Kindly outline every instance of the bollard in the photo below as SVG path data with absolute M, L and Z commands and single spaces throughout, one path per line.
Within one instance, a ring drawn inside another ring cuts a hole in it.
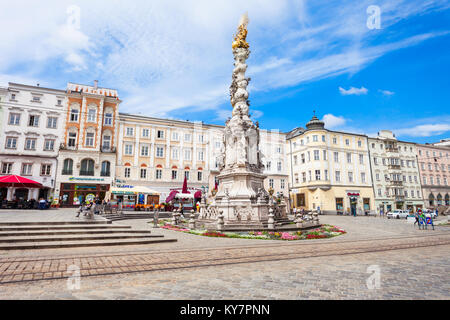
M 303 226 L 303 221 L 302 217 L 300 213 L 297 213 L 295 221 L 296 222 L 296 226 L 299 228 L 302 228 Z
M 274 230 L 275 228 L 275 223 L 274 225 L 275 221 L 274 219 L 273 208 L 271 207 L 269 208 L 268 223 L 268 229 L 270 230 Z
M 158 222 L 159 214 L 159 210 L 157 210 L 156 212 L 155 210 L 153 221 L 153 226 L 154 228 L 158 228 Z
M 189 229 L 195 229 L 195 211 L 193 210 L 191 210 L 190 218 L 189 223 Z
M 224 226 L 224 219 L 223 212 L 222 209 L 219 213 L 217 223 L 217 230 L 219 231 L 223 230 Z
M 177 223 L 177 209 L 174 209 L 172 215 L 172 225 L 176 225 Z

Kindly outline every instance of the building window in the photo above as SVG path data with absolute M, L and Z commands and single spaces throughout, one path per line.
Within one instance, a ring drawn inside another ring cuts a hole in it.
M 29 117 L 28 126 L 37 127 L 39 126 L 39 116 L 35 115 L 30 115 Z
M 339 212 L 343 212 L 343 198 L 336 198 L 336 210 Z
M 97 113 L 96 109 L 89 109 L 88 111 L 87 118 L 87 122 L 96 122 L 96 111 Z
M 191 150 L 189 149 L 185 149 L 184 152 L 184 160 L 191 160 Z
M 172 148 L 172 159 L 174 160 L 178 160 L 179 158 L 179 152 L 178 148 Z
M 361 140 L 358 140 L 358 147 L 362 147 L 362 143 Z
M 314 150 L 314 160 L 320 160 L 319 155 L 319 150 Z
M 185 134 L 184 135 L 184 141 L 186 142 L 190 142 L 191 140 L 191 134 L 187 133 Z
M 352 159 L 351 154 L 351 153 L 347 153 L 347 162 L 349 163 L 353 162 L 352 161 L 351 157 Z
M 150 146 L 144 145 L 142 146 L 141 147 L 141 156 L 148 156 L 149 154 L 149 147 Z
M 94 160 L 90 159 L 84 159 L 81 161 L 80 174 L 80 175 L 85 176 L 94 176 Z
M 75 147 L 76 145 L 77 133 L 71 132 L 69 133 L 68 142 L 68 146 L 71 147 Z
M 33 95 L 32 98 L 32 102 L 41 102 L 40 97 L 38 96 Z
M 176 180 L 177 178 L 177 170 L 172 170 L 172 180 Z
M 127 155 L 132 155 L 133 153 L 133 145 L 131 144 L 125 144 L 125 150 L 124 154 Z
M 19 125 L 20 123 L 20 114 L 14 113 L 10 113 L 9 118 L 8 124 L 11 125 Z
M 366 183 L 366 174 L 365 173 L 361 173 L 361 181 L 362 183 Z
M 189 181 L 189 175 L 190 177 L 189 172 L 190 171 L 186 171 L 185 170 L 184 175 L 187 181 Z
M 47 126 L 47 128 L 51 128 L 56 129 L 57 127 L 57 122 L 58 118 L 54 117 L 48 117 Z
M 323 150 L 323 160 L 325 160 L 326 162 L 327 158 L 327 151 L 325 150 Z
M 198 136 L 198 142 L 203 143 L 204 140 L 204 136 L 200 134 Z
M 71 175 L 73 172 L 73 160 L 71 159 L 65 159 L 63 163 L 63 166 L 62 175 Z
M 348 172 L 348 179 L 349 183 L 353 183 L 353 173 L 352 172 Z
M 142 136 L 145 137 L 149 137 L 149 129 L 143 129 L 142 132 Z
M 303 172 L 302 175 L 302 180 L 305 184 L 306 180 L 306 172 Z
M 280 181 L 280 187 L 281 189 L 285 189 L 285 181 L 286 180 L 282 179 Z
M 204 152 L 203 151 L 199 151 L 198 154 L 198 159 L 199 161 L 203 161 L 204 159 Z
M 8 149 L 16 149 L 17 145 L 17 138 L 15 137 L 7 137 L 6 139 L 6 143 L 5 148 Z
M 3 163 L 2 168 L 2 174 L 11 174 L 12 170 L 13 163 Z
M 70 122 L 78 122 L 78 120 L 79 110 L 77 109 L 71 109 L 70 118 Z
M 332 141 L 333 139 L 333 144 L 337 144 L 337 139 L 338 138 L 334 137 L 333 137 Z
M 164 137 L 164 131 L 160 130 L 158 130 L 157 133 L 157 138 L 159 139 L 163 139 Z
M 328 180 L 328 170 L 324 170 L 324 179 L 327 180 Z
M 282 170 L 282 162 L 277 162 L 277 168 L 278 172 L 281 172 Z
M 51 165 L 49 164 L 42 164 L 41 167 L 41 176 L 47 176 L 51 175 Z
M 364 163 L 364 155 L 360 154 L 359 157 L 359 162 L 362 166 Z
M 322 135 L 322 142 L 325 142 L 326 141 L 325 136 L 326 135 Z
M 178 132 L 172 132 L 172 141 L 177 141 L 179 140 L 179 136 Z
M 269 187 L 273 189 L 274 187 L 274 180 L 273 179 L 269 179 Z
M 134 128 L 130 127 L 127 127 L 126 130 L 126 136 L 133 136 L 134 134 Z
M 197 174 L 198 181 L 202 181 L 202 172 L 200 171 L 198 171 Z
M 303 163 L 304 165 L 305 161 L 305 155 L 303 152 L 301 155 L 301 163 Z
M 146 179 L 147 175 L 147 169 L 141 168 L 140 171 L 140 178 L 142 179 Z
M 293 157 L 294 161 L 294 165 L 297 165 L 298 161 L 298 157 L 296 156 Z
M 318 136 L 317 135 L 313 135 L 313 142 L 317 142 L 318 140 Z
M 295 182 L 296 184 L 299 183 L 299 178 L 297 172 L 294 176 L 295 178 Z
M 103 161 L 101 167 L 101 174 L 99 175 L 104 176 L 108 176 L 109 178 L 110 174 L 110 166 L 111 166 L 109 161 Z
M 315 180 L 320 181 L 321 179 L 321 171 L 319 170 L 315 170 Z
M 266 166 L 266 170 L 269 171 L 271 170 L 271 161 L 267 161 Z
M 350 139 L 345 139 L 345 143 L 346 145 L 350 145 L 349 140 Z
M 334 162 L 338 163 L 339 161 L 339 153 L 338 152 L 334 152 Z
M 130 178 L 131 170 L 131 168 L 127 167 L 124 169 L 124 177 L 126 178 Z
M 156 150 L 156 157 L 160 158 L 164 157 L 164 147 L 157 147 Z
M 94 133 L 90 132 L 87 132 L 86 135 L 86 140 L 85 142 L 86 146 L 90 147 L 94 146 Z
M 22 168 L 21 174 L 24 175 L 32 175 L 32 164 L 24 164 L 23 163 Z
M 111 113 L 105 113 L 104 120 L 104 125 L 107 126 L 112 126 L 113 114 Z
M 103 138 L 102 143 L 103 141 L 103 147 L 102 145 L 103 150 L 108 151 L 106 150 L 110 150 L 111 146 L 111 136 L 107 135 L 104 135 Z
M 44 142 L 44 150 L 47 151 L 52 151 L 54 150 L 54 146 L 55 140 L 51 139 L 46 139 Z
M 27 138 L 25 141 L 25 150 L 35 150 L 36 148 L 36 139 L 32 138 Z
M 380 187 L 378 190 L 378 196 L 380 196 L 381 198 L 382 194 L 382 190 Z

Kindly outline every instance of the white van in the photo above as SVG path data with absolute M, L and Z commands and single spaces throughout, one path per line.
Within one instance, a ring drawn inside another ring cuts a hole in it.
M 406 219 L 408 217 L 409 213 L 409 211 L 407 210 L 395 210 L 391 212 L 390 211 L 387 215 L 387 218 L 394 218 L 398 219 L 402 218 Z

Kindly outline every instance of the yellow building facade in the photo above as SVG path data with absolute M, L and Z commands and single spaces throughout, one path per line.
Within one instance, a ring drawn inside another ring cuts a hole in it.
M 314 116 L 305 128 L 297 128 L 287 134 L 287 155 L 290 172 L 290 192 L 291 206 L 308 210 L 316 209 L 325 214 L 364 214 L 373 213 L 375 209 L 370 163 L 367 140 L 367 136 L 363 135 L 333 131 L 325 129 L 324 123 Z

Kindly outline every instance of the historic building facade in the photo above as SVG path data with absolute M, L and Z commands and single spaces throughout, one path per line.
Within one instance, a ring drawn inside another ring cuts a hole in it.
M 372 170 L 372 178 L 374 185 L 375 199 L 375 203 L 378 213 L 381 209 L 385 213 L 396 209 L 409 210 L 414 213 L 417 209 L 423 208 L 424 204 L 422 197 L 422 193 L 418 166 L 416 145 L 410 142 L 398 141 L 390 130 L 381 130 L 376 138 L 369 138 L 369 148 Z
M 4 188 L 0 190 L 0 198 L 9 200 L 20 199 L 26 200 L 42 198 L 50 200 L 55 186 L 55 178 L 58 165 L 57 160 L 58 150 L 64 130 L 65 104 L 65 91 L 13 83 L 9 83 L 8 88 L 2 90 L 1 109 L 1 120 L 0 163 L 0 175 L 8 175 L 12 174 L 26 177 L 42 184 L 44 188 L 38 189 L 14 188 Z
M 55 195 L 59 196 L 59 205 L 64 206 L 75 206 L 86 200 L 97 196 L 103 198 L 113 182 L 116 164 L 116 156 L 117 136 L 116 123 L 118 119 L 118 110 L 120 101 L 116 90 L 98 87 L 97 80 L 93 86 L 68 83 L 65 94 L 67 103 L 66 118 L 62 135 L 63 139 L 60 149 L 58 160 L 58 167 L 56 179 Z
M 223 126 L 186 121 L 164 119 L 120 113 L 118 129 L 118 150 L 115 185 L 138 186 L 145 186 L 160 193 L 160 201 L 165 201 L 171 190 L 181 188 L 186 176 L 189 189 L 194 190 L 211 191 L 216 185 L 216 177 L 219 173 L 219 166 L 218 159 L 223 147 Z M 261 130 L 261 138 L 264 145 L 263 152 L 266 156 L 266 170 L 268 177 L 265 181 L 266 188 L 272 187 L 275 193 L 283 193 L 287 196 L 288 183 L 285 161 L 285 139 L 283 134 Z
M 450 188 L 449 184 L 450 180 L 450 147 L 431 145 L 433 144 L 417 144 L 417 148 L 420 174 L 422 182 L 423 199 L 427 208 L 435 208 L 439 206 L 450 206 Z
M 367 141 L 367 136 L 363 135 L 327 130 L 322 122 L 315 116 L 307 123 L 306 128 L 297 128 L 287 134 L 287 156 L 290 173 L 290 186 L 291 202 L 294 207 L 309 210 L 318 209 L 323 213 L 348 213 L 365 214 L 375 209 Z

